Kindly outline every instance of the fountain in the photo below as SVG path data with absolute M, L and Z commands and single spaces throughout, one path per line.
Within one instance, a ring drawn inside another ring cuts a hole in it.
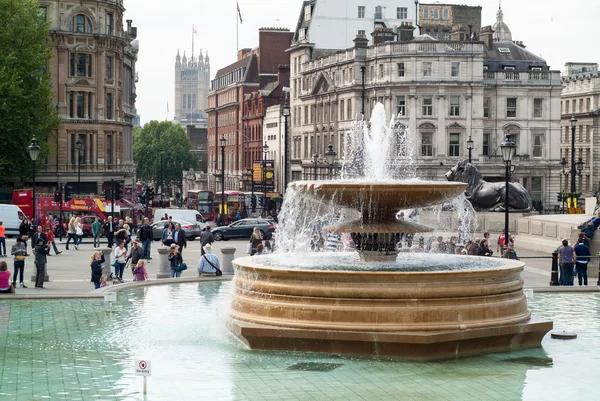
M 312 197 L 320 202 L 358 210 L 361 219 L 332 225 L 325 230 L 350 234 L 358 253 L 305 253 L 293 251 L 279 255 L 240 258 L 233 261 L 236 268 L 231 314 L 231 331 L 250 348 L 261 349 L 307 351 L 348 354 L 393 356 L 421 360 L 438 359 L 540 346 L 542 338 L 552 327 L 552 322 L 533 319 L 528 310 L 521 277 L 524 262 L 470 256 L 402 254 L 399 259 L 396 244 L 401 234 L 433 231 L 429 227 L 395 219 L 395 213 L 401 209 L 437 204 L 463 193 L 467 184 L 452 182 L 428 182 L 409 177 L 403 180 L 386 179 L 393 174 L 386 162 L 394 152 L 394 130 L 386 126 L 383 105 L 375 106 L 369 130 L 360 123 L 354 133 L 364 141 L 363 151 L 348 161 L 351 167 L 361 166 L 365 174 L 360 178 L 310 182 L 291 182 L 287 190 L 295 196 Z M 384 145 L 374 148 L 373 142 Z

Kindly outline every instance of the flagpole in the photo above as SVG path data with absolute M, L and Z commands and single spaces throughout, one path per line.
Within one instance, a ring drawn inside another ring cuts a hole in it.
M 192 25 L 192 61 L 194 58 L 194 25 Z
M 236 59 L 239 51 L 239 21 L 238 17 L 239 11 L 239 6 L 237 2 L 236 3 L 236 12 L 235 16 L 236 20 Z

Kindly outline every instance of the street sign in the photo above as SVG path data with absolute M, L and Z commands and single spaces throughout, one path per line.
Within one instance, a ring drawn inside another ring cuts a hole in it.
M 151 361 L 147 360 L 136 360 L 135 363 L 135 372 L 136 376 L 151 376 Z

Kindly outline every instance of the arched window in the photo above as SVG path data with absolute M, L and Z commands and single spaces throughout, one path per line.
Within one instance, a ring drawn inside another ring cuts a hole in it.
M 184 109 L 188 108 L 186 106 L 186 96 L 184 93 L 183 98 L 183 109 Z
M 196 94 L 192 95 L 192 109 L 195 110 L 196 108 L 196 95 L 194 95 Z
M 69 28 L 70 32 L 85 33 L 92 33 L 92 25 L 90 19 L 86 16 L 82 14 L 75 15 L 70 21 Z
M 192 108 L 191 104 L 192 106 L 191 99 L 191 95 L 188 95 L 188 109 L 191 109 Z

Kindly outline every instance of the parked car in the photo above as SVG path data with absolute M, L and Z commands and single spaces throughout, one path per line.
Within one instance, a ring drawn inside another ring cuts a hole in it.
M 258 227 L 262 234 L 264 239 L 268 240 L 271 239 L 272 235 L 275 230 L 275 226 L 274 221 L 263 219 L 257 219 L 250 218 L 246 219 L 243 219 L 226 226 L 217 227 L 212 230 L 214 237 L 216 241 L 232 239 L 233 238 L 247 238 L 249 239 L 253 231 L 254 227 Z
M 188 241 L 192 241 L 201 235 L 201 232 L 209 225 L 206 223 L 194 222 L 194 223 L 185 221 L 175 220 L 171 220 L 175 223 L 180 223 L 182 228 L 186 234 L 186 238 Z M 156 242 L 156 240 L 161 240 L 162 235 L 163 231 L 166 227 L 168 221 L 164 220 L 163 221 L 159 221 L 151 225 L 153 232 L 153 238 Z

